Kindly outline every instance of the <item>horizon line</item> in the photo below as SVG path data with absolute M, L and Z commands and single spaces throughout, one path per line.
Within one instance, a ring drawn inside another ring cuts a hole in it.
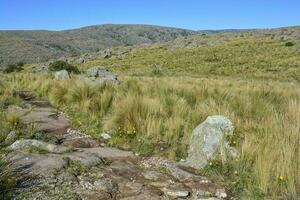
M 101 26 L 106 26 L 110 25 L 117 26 L 123 26 L 121 25 L 128 26 L 139 26 L 137 25 L 144 26 L 154 26 L 158 27 L 167 28 L 181 29 L 185 30 L 198 32 L 205 31 L 217 31 L 236 30 L 258 30 L 275 29 L 288 28 L 292 27 L 296 27 L 300 26 L 299 24 L 296 24 L 284 26 L 280 26 L 262 27 L 258 27 L 240 28 L 236 27 L 234 28 L 230 28 L 210 29 L 193 29 L 181 27 L 177 27 L 165 25 L 149 24 L 142 24 L 118 23 L 105 23 L 101 24 L 97 24 L 85 25 L 76 27 L 61 29 L 0 29 L 0 31 L 42 31 L 57 32 L 61 32 L 65 31 L 74 30 L 92 27 Z

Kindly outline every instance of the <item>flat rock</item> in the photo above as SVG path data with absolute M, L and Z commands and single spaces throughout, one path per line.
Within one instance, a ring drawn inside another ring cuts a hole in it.
M 63 141 L 62 145 L 69 147 L 82 148 L 93 148 L 98 147 L 100 146 L 99 142 L 98 142 L 91 138 L 85 137 L 78 137 L 76 138 L 68 138 Z
M 71 151 L 71 149 L 63 146 L 51 144 L 44 142 L 36 140 L 28 139 L 22 139 L 15 141 L 11 146 L 10 144 L 9 149 L 14 150 L 30 149 L 35 148 L 46 151 L 46 152 L 60 154 Z
M 60 156 L 55 154 L 35 154 L 16 151 L 9 154 L 6 158 L 7 160 L 11 161 L 14 167 L 18 169 L 22 169 L 29 173 L 32 173 L 37 175 L 46 176 L 53 175 L 54 171 L 60 170 L 67 166 L 67 162 Z
M 135 156 L 132 152 L 128 151 L 126 151 L 120 150 L 116 148 L 104 147 L 99 147 L 95 148 L 79 148 L 83 151 L 89 153 L 93 153 L 102 158 L 114 159 L 123 158 L 134 158 Z

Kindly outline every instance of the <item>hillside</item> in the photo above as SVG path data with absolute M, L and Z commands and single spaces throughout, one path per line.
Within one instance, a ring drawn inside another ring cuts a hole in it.
M 289 47 L 289 40 L 280 40 L 269 36 L 259 37 L 244 33 L 244 36 L 223 34 L 224 35 L 198 35 L 190 37 L 186 39 L 182 38 L 169 42 L 139 49 L 132 50 L 126 56 L 115 56 L 108 59 L 97 59 L 83 64 L 87 67 L 96 65 L 104 66 L 118 73 L 129 75 L 144 75 L 191 76 L 195 77 L 212 76 L 221 76 L 245 78 L 253 78 L 281 80 L 294 80 L 299 81 L 300 73 L 299 64 L 300 66 L 300 59 L 299 42 L 294 40 Z
M 83 53 L 94 52 L 116 46 L 128 46 L 148 43 L 163 42 L 171 40 L 181 36 L 186 36 L 197 33 L 193 31 L 181 29 L 147 25 L 101 25 L 97 26 L 91 26 L 78 29 L 59 31 L 46 31 L 42 30 L 26 31 L 0 31 L 0 65 L 15 62 L 22 61 L 28 63 L 47 61 L 49 59 L 79 55 Z

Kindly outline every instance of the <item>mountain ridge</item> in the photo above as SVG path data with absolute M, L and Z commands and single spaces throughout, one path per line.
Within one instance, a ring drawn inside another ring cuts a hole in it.
M 294 34 L 296 39 L 299 39 L 300 27 L 296 26 L 290 27 L 285 27 L 273 29 L 236 29 L 214 30 L 203 30 L 197 31 L 186 29 L 153 25 L 125 24 L 105 24 L 101 25 L 95 25 L 83 27 L 76 29 L 71 29 L 60 31 L 36 30 L 0 30 L 0 66 L 19 62 L 32 63 L 49 61 L 51 59 L 58 59 L 62 57 L 67 57 L 78 56 L 83 54 L 95 52 L 121 46 L 131 46 L 145 44 L 150 44 L 173 41 L 178 38 L 187 37 L 204 34 L 235 33 L 252 32 L 258 35 L 270 34 L 283 35 L 289 35 L 285 33 L 288 32 L 290 36 L 289 30 L 293 30 L 292 35 Z

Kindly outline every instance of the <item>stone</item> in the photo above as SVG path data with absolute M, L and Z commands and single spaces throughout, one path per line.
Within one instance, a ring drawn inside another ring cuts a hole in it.
M 102 67 L 96 67 L 98 66 L 88 69 L 87 72 L 88 80 L 96 82 L 108 82 L 117 83 L 119 82 L 116 75 Z
M 66 133 L 68 128 L 69 128 L 69 123 L 65 116 L 59 113 L 53 108 L 46 107 L 46 108 L 41 107 L 37 107 L 32 109 L 21 109 L 12 107 L 8 109 L 8 111 L 9 112 L 15 113 L 19 115 L 22 122 L 26 124 L 33 124 L 36 132 L 40 132 L 49 134 L 50 135 L 62 135 Z
M 5 142 L 6 145 L 9 145 L 16 141 L 18 138 L 18 137 L 15 131 L 11 131 L 7 136 L 4 142 Z
M 104 133 L 100 134 L 101 137 L 106 140 L 111 139 L 111 136 L 110 135 L 106 133 Z
M 17 91 L 13 93 L 15 94 L 13 95 L 18 96 L 22 99 L 26 101 L 33 100 L 36 98 L 35 94 L 34 94 L 30 91 Z
M 99 147 L 100 145 L 99 143 L 91 138 L 87 137 L 78 137 L 76 138 L 67 138 L 67 139 L 63 141 L 62 145 L 69 147 L 82 148 L 90 148 Z
M 55 79 L 58 80 L 66 80 L 70 78 L 68 71 L 64 70 L 60 70 L 60 71 L 55 72 Z
M 229 148 L 228 141 L 227 143 L 225 135 L 232 135 L 234 128 L 233 124 L 228 118 L 224 116 L 217 115 L 215 116 L 210 116 L 202 123 L 195 128 L 191 136 L 187 160 L 182 164 L 196 169 L 200 169 L 204 167 L 208 164 L 209 160 L 214 159 L 218 154 L 222 156 L 222 160 L 226 160 L 226 152 Z
M 77 161 L 81 163 L 82 165 L 86 167 L 90 167 L 98 165 L 103 164 L 103 159 L 99 156 L 96 154 L 83 151 L 78 150 L 80 151 L 69 152 L 71 153 L 64 154 L 64 157 L 69 159 L 73 161 Z
M 14 150 L 19 150 L 26 149 L 37 148 L 41 150 L 48 151 L 46 152 L 52 153 L 59 154 L 71 151 L 71 149 L 66 147 L 57 145 L 51 144 L 44 142 L 36 140 L 28 139 L 22 139 L 15 141 L 11 146 L 10 144 L 9 149 Z
M 219 198 L 223 199 L 227 197 L 227 193 L 226 193 L 225 189 L 221 188 L 223 189 L 216 189 L 216 191 L 215 195 L 218 199 Z
M 180 198 L 187 198 L 190 194 L 190 192 L 188 191 L 173 191 L 169 190 L 165 192 L 165 194 L 171 197 Z
M 114 159 L 115 158 L 127 158 L 134 157 L 134 155 L 133 153 L 129 151 L 125 151 L 117 149 L 118 148 L 104 147 L 99 147 L 95 148 L 88 148 L 82 149 L 83 151 L 96 154 L 97 155 L 102 158 Z
M 9 154 L 6 158 L 6 160 L 10 161 L 14 167 L 14 168 L 18 169 L 22 169 L 28 173 L 30 173 L 43 176 L 52 176 L 54 172 L 55 172 L 62 169 L 67 166 L 67 162 L 58 155 L 56 154 L 38 154 L 28 153 L 16 151 Z

